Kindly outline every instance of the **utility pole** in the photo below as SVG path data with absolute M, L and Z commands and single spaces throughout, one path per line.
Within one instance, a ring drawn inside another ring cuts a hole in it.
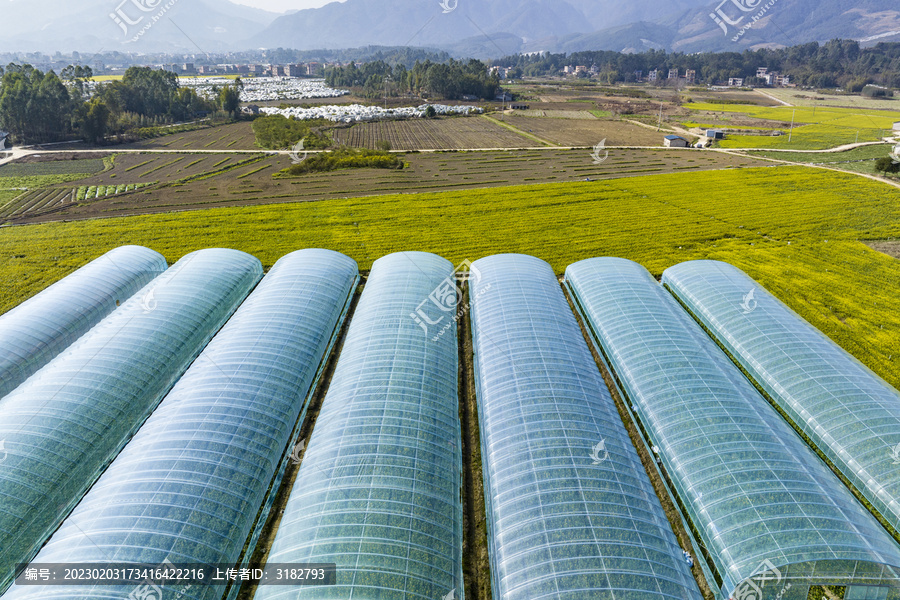
M 663 104 L 661 101 L 660 107 L 658 125 L 657 131 L 660 131 L 661 127 L 661 121 L 663 108 Z
M 795 108 L 792 114 L 792 118 L 789 135 L 789 142 L 791 142 L 792 136 L 792 132 L 796 110 Z

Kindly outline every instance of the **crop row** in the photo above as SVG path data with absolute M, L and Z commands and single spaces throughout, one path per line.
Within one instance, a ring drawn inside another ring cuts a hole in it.
M 88 200 L 116 195 L 136 190 L 157 183 L 154 182 L 150 183 L 141 183 L 113 185 L 87 186 L 81 186 L 76 189 L 76 201 Z

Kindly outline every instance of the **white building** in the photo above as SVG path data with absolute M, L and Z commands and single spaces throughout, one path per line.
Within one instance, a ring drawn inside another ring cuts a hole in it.
M 690 142 L 684 138 L 674 135 L 669 135 L 664 137 L 664 145 L 667 147 L 676 147 L 685 148 L 690 147 Z

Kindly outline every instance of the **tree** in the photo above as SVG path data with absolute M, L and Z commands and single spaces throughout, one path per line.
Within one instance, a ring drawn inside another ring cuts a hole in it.
M 432 105 L 428 105 L 426 108 L 424 113 L 426 118 L 432 119 L 436 117 L 437 113 L 435 109 Z
M 235 119 L 240 106 L 240 95 L 243 88 L 243 83 L 240 78 L 237 78 L 232 85 L 225 85 L 219 92 L 219 104 L 223 111 L 230 113 Z
M 892 157 L 881 157 L 876 160 L 875 165 L 875 170 L 887 174 L 900 173 L 900 163 L 895 162 Z
M 101 143 L 104 139 L 108 129 L 108 123 L 110 115 L 110 110 L 102 100 L 96 97 L 87 104 L 87 109 L 81 125 L 81 131 L 85 140 L 91 143 Z

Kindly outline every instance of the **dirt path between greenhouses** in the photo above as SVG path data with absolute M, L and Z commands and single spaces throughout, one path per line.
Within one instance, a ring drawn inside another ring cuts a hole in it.
M 462 433 L 463 478 L 463 568 L 466 600 L 491 600 L 492 594 L 487 538 L 487 527 L 479 424 L 478 417 L 470 317 L 469 311 L 465 310 L 458 324 L 460 376 L 459 380 L 460 418 Z M 468 290 L 465 305 L 468 306 Z

